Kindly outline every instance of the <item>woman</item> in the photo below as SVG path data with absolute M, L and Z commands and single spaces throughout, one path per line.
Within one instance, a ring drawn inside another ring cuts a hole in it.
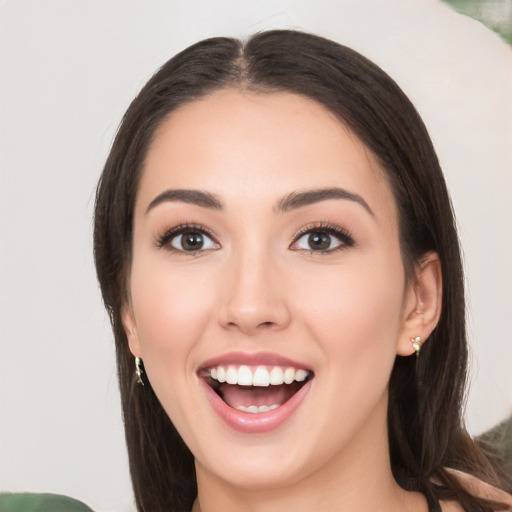
M 461 418 L 466 372 L 463 279 L 455 223 L 442 173 L 425 127 L 409 100 L 382 70 L 352 50 L 316 36 L 293 31 L 272 31 L 255 35 L 247 43 L 225 38 L 208 39 L 187 49 L 166 63 L 140 92 L 123 119 L 98 187 L 95 222 L 95 258 L 100 283 L 116 339 L 119 375 L 131 472 L 138 509 L 147 511 L 286 510 L 442 510 L 495 511 L 509 508 L 509 496 L 480 482 L 507 489 L 506 477 L 468 437 Z

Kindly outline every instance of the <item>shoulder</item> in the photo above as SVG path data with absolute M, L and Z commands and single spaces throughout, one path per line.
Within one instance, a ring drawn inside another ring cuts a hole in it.
M 491 485 L 486 483 L 479 479 L 469 474 L 457 470 L 449 469 L 450 472 L 458 479 L 461 484 L 468 492 L 474 496 L 490 500 L 502 502 L 510 506 L 510 510 L 512 510 L 512 496 L 506 492 Z M 443 512 L 464 512 L 460 505 L 452 501 L 441 502 Z

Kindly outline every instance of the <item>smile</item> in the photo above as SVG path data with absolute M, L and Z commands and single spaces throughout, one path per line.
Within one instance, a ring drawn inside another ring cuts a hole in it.
M 234 429 L 249 433 L 269 431 L 283 423 L 296 409 L 309 389 L 308 385 L 313 378 L 313 372 L 298 365 L 284 364 L 267 364 L 263 365 L 226 363 L 209 365 L 201 371 L 200 375 L 207 386 L 207 394 L 214 409 L 225 422 Z
M 284 368 L 279 366 L 269 367 L 259 366 L 255 368 L 244 365 L 238 367 L 232 366 L 227 367 L 219 366 L 209 369 L 209 376 L 212 382 L 212 387 L 229 406 L 244 412 L 255 413 L 262 413 L 279 407 L 293 395 L 309 377 L 310 371 L 288 367 Z M 264 390 L 260 388 L 269 388 Z

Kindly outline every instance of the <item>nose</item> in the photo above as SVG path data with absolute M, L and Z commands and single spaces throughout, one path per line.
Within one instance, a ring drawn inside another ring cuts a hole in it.
M 237 331 L 249 336 L 253 336 L 264 331 L 274 331 L 286 328 L 290 321 L 290 312 L 288 306 L 285 281 L 282 271 L 269 252 L 262 250 L 244 252 L 232 257 L 226 264 L 219 307 L 218 312 L 219 323 L 226 329 Z

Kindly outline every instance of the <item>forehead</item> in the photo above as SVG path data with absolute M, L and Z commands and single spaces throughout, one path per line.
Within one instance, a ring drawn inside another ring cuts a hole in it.
M 167 188 L 203 189 L 224 197 L 244 198 L 250 202 L 250 198 L 282 195 L 294 190 L 340 186 L 365 195 L 372 202 L 382 202 L 383 198 L 395 205 L 385 173 L 380 169 L 371 153 L 354 133 L 332 113 L 314 100 L 292 93 L 255 93 L 229 89 L 215 92 L 196 101 L 185 104 L 170 114 L 157 130 L 147 155 L 141 179 L 139 194 L 140 203 L 149 204 L 153 198 Z

